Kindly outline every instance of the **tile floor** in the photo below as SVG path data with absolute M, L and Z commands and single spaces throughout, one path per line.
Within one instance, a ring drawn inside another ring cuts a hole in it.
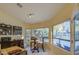
M 46 49 L 44 53 L 42 49 L 39 49 L 39 52 L 35 51 L 34 53 L 31 52 L 30 47 L 27 47 L 27 54 L 30 55 L 50 55 L 49 51 L 48 53 Z

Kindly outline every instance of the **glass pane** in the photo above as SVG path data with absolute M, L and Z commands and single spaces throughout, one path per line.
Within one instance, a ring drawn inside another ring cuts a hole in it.
M 58 46 L 61 45 L 59 43 L 59 39 L 54 39 L 53 43 Z
M 70 51 L 70 41 L 68 41 L 60 40 L 60 45 L 62 46 L 59 46 L 67 50 L 68 51 Z

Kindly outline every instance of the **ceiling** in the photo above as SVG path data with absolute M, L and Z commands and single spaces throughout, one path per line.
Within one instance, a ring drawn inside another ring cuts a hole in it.
M 22 20 L 27 23 L 36 23 L 44 21 L 49 20 L 56 15 L 59 10 L 61 10 L 61 8 L 63 8 L 65 4 L 59 3 L 21 3 L 22 7 L 21 8 L 16 5 L 18 4 L 14 3 L 0 3 L 0 9 L 1 9 L 11 15 L 15 17 L 20 20 Z M 29 14 L 32 14 L 30 18 L 29 15 Z

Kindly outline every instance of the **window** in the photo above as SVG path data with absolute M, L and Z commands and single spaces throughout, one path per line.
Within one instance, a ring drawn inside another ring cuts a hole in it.
M 33 36 L 37 37 L 41 42 L 43 38 L 44 42 L 48 42 L 48 37 L 49 29 L 47 28 L 40 28 L 38 29 L 32 29 L 32 36 Z
M 79 54 L 79 13 L 75 16 L 74 20 L 75 18 L 74 22 L 75 20 L 75 54 Z
M 26 48 L 30 45 L 31 33 L 31 29 L 25 29 L 25 34 L 24 45 L 25 49 Z
M 66 21 L 66 22 L 56 25 L 53 27 L 53 41 L 54 45 L 58 46 L 68 51 L 70 51 L 70 21 Z

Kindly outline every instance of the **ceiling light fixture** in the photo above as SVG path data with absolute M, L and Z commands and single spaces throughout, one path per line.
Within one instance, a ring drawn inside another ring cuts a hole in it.
M 29 19 L 30 17 L 31 19 L 34 14 L 33 13 L 29 13 L 28 15 Z
M 28 18 L 32 18 L 34 15 L 33 11 L 34 10 L 30 9 L 28 14 Z

